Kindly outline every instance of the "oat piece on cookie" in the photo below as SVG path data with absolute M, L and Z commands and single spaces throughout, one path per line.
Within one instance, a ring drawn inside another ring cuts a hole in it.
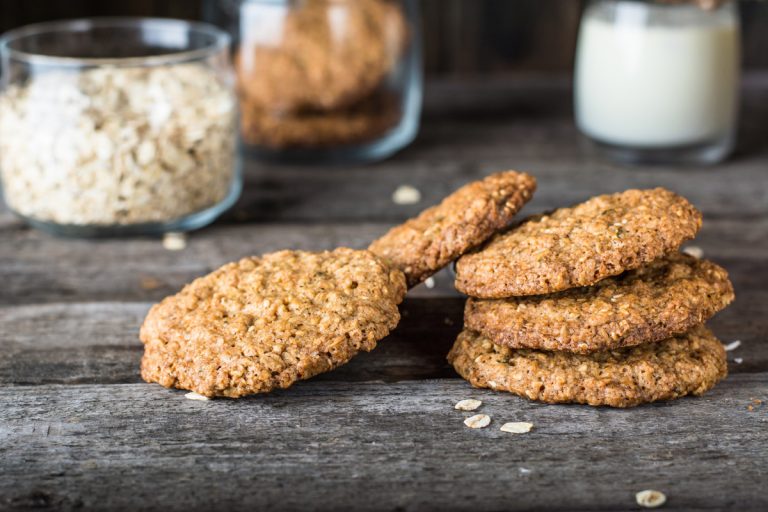
M 685 241 L 694 237 L 701 225 L 701 214 L 686 199 L 663 188 L 646 190 L 630 190 L 620 193 L 598 196 L 574 207 L 558 209 L 549 214 L 533 216 L 514 229 L 495 237 L 480 251 L 463 256 L 457 263 L 456 287 L 468 295 L 483 298 L 499 298 L 551 293 L 581 286 L 590 286 L 605 278 L 637 268 L 674 251 Z
M 370 252 L 342 248 L 327 252 L 281 251 L 228 264 L 186 286 L 182 291 L 154 306 L 146 317 L 140 336 L 145 348 L 140 372 L 146 381 L 197 392 L 202 395 L 236 397 L 288 387 L 295 382 L 331 370 L 348 361 L 360 351 L 369 351 L 396 326 L 400 318 L 398 307 L 406 292 L 404 275 L 398 270 L 392 269 Z
M 574 288 L 553 294 L 501 299 L 468 299 L 465 311 L 465 326 L 484 335 L 496 343 L 512 347 L 548 350 L 561 350 L 582 353 L 607 350 L 659 341 L 684 332 L 705 321 L 728 305 L 734 298 L 734 291 L 726 271 L 714 263 L 678 253 L 658 259 L 646 266 L 601 281 L 590 287 Z
M 709 390 L 728 373 L 725 351 L 719 340 L 704 326 L 697 326 L 686 333 L 659 342 L 611 351 L 593 353 L 588 355 L 523 349 L 518 350 L 495 344 L 481 335 L 469 330 L 462 331 L 447 358 L 459 374 L 474 386 L 509 392 L 534 400 L 552 403 L 582 403 L 596 406 L 629 407 L 654 401 L 678 398 L 689 394 L 700 395 Z
M 493 174 L 481 180 L 467 184 L 444 199 L 439 205 L 429 208 L 416 217 L 394 228 L 370 245 L 369 250 L 389 261 L 406 274 L 409 287 L 417 285 L 466 252 L 482 243 L 496 232 L 508 226 L 514 216 L 531 198 L 536 187 L 536 180 L 528 174 L 514 171 L 507 171 Z

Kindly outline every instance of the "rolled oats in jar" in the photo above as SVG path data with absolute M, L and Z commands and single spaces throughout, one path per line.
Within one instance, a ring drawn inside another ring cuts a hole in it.
M 237 105 L 228 54 L 228 36 L 210 26 L 172 20 L 129 19 L 57 22 L 23 28 L 5 35 L 0 45 L 4 71 L 0 107 L 0 173 L 7 206 L 34 225 L 57 233 L 89 236 L 188 230 L 210 223 L 236 200 L 241 187 L 237 149 Z

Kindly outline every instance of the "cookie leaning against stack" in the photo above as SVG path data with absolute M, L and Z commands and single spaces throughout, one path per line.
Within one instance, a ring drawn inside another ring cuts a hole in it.
M 508 391 L 545 402 L 572 402 L 622 407 L 705 392 L 726 375 L 727 370 L 723 346 L 702 324 L 734 299 L 733 289 L 726 272 L 716 264 L 677 253 L 681 243 L 694 237 L 701 224 L 701 214 L 683 198 L 664 189 L 636 190 L 596 197 L 582 204 L 528 219 L 515 229 L 496 236 L 482 250 L 463 256 L 457 263 L 456 287 L 471 296 L 465 309 L 465 329 L 448 355 L 457 372 L 476 386 Z

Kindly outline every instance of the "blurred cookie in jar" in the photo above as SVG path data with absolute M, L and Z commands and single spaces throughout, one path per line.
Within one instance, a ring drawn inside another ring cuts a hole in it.
M 400 114 L 398 100 L 393 93 L 382 92 L 368 97 L 346 108 L 327 111 L 276 112 L 263 108 L 246 98 L 241 100 L 242 109 L 241 120 L 244 138 L 248 141 L 279 150 L 291 148 L 311 149 L 363 142 L 374 138 L 390 129 L 397 124 Z
M 281 113 L 344 108 L 367 96 L 378 87 L 395 65 L 408 39 L 407 22 L 399 4 L 388 0 L 306 0 L 287 4 L 267 2 L 249 2 L 241 13 L 241 40 L 236 62 L 240 92 L 249 108 L 258 107 Z

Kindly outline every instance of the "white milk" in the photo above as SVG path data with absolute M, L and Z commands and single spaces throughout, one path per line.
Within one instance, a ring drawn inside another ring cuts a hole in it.
M 598 141 L 631 147 L 673 147 L 707 142 L 728 136 L 734 128 L 736 116 L 739 58 L 739 33 L 736 18 L 715 13 L 694 13 L 690 20 L 668 24 L 651 18 L 648 5 L 639 2 L 615 2 L 609 16 L 602 4 L 594 4 L 584 13 L 579 36 L 575 84 L 575 100 L 577 123 L 582 131 Z

